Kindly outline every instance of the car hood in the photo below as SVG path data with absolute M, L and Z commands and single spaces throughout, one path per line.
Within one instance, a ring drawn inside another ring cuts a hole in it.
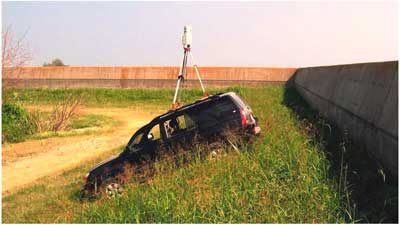
M 110 166 L 116 162 L 121 161 L 119 160 L 120 158 L 120 154 L 118 155 L 113 156 L 106 160 L 98 164 L 91 169 L 90 172 L 94 172 L 100 169 L 105 166 L 110 165 Z

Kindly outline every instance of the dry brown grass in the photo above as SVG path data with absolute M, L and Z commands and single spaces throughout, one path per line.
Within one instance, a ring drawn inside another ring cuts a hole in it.
M 78 114 L 79 110 L 82 105 L 82 95 L 73 95 L 71 94 L 66 96 L 63 100 L 56 103 L 51 109 L 47 117 L 41 110 L 37 109 L 32 110 L 29 114 L 29 123 L 31 127 L 36 133 L 40 133 L 49 131 L 56 132 L 64 130 L 69 124 L 71 119 Z

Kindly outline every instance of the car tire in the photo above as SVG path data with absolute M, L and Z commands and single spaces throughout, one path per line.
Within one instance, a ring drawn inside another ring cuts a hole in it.
M 123 192 L 123 184 L 119 179 L 113 178 L 109 178 L 102 183 L 101 188 L 102 189 L 101 191 L 109 198 L 113 198 L 122 196 Z

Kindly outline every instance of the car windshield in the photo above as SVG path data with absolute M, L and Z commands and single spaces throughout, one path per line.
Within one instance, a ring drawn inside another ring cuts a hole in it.
M 142 133 L 137 134 L 135 138 L 133 139 L 131 143 L 132 145 L 136 145 L 140 143 L 143 137 L 144 133 L 144 131 L 140 132 Z
M 155 134 L 156 139 L 160 137 L 159 132 L 159 127 L 158 124 L 154 126 L 150 129 L 149 126 L 152 123 L 150 123 L 141 128 L 135 133 L 131 139 L 128 144 L 129 148 L 133 147 L 136 145 L 141 144 L 144 140 L 145 138 L 147 141 L 148 137 L 149 132 L 153 132 L 153 137 Z M 157 129 L 158 127 L 158 133 L 154 131 L 157 131 L 156 127 Z

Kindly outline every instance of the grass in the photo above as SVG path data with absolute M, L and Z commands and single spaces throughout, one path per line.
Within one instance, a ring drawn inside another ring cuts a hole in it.
M 56 177 L 51 177 L 38 181 L 36 185 L 9 196 L 3 198 L 3 222 L 42 222 L 107 223 L 273 223 L 338 223 L 363 221 L 374 222 L 379 220 L 394 221 L 393 213 L 397 208 L 397 193 L 388 191 L 384 199 L 391 204 L 386 204 L 387 209 L 372 205 L 363 209 L 354 203 L 359 203 L 351 188 L 361 184 L 349 176 L 356 167 L 342 153 L 343 146 L 354 150 L 358 149 L 354 144 L 342 141 L 342 136 L 335 127 L 324 122 L 316 116 L 316 112 L 312 111 L 296 93 L 283 87 L 248 88 L 211 89 L 210 93 L 232 90 L 240 94 L 249 104 L 259 119 L 263 134 L 255 142 L 243 147 L 239 153 L 230 152 L 225 156 L 215 159 L 195 159 L 178 167 L 173 166 L 162 173 L 157 173 L 146 183 L 132 182 L 123 197 L 112 199 L 103 198 L 97 201 L 80 203 L 76 197 L 83 180 L 80 179 L 94 162 L 87 164 Z M 127 106 L 145 104 L 168 108 L 173 92 L 169 90 L 91 89 L 44 89 L 40 90 L 14 90 L 4 95 L 18 96 L 19 101 L 29 104 L 50 104 L 60 99 L 68 92 L 84 93 L 84 104 L 94 106 Z M 184 102 L 189 102 L 202 95 L 199 90 L 189 90 L 183 96 Z M 336 133 L 322 132 L 328 125 Z M 314 124 L 317 129 L 307 132 L 309 124 Z M 394 189 L 391 185 L 383 184 L 386 189 Z
M 115 125 L 115 121 L 110 117 L 104 115 L 92 114 L 86 114 L 81 116 L 73 118 L 70 123 L 67 127 L 67 131 L 69 129 L 80 129 L 92 127 L 99 127 L 110 126 Z
M 83 177 L 89 169 L 104 160 L 121 151 L 121 147 L 94 157 L 94 159 L 87 161 L 83 165 L 70 170 L 58 175 L 44 178 L 37 181 L 31 186 L 23 189 L 14 194 L 8 195 L 2 198 L 2 223 L 64 223 L 71 222 L 75 214 L 84 209 L 90 203 L 82 203 L 79 199 L 79 191 L 83 183 Z
M 37 140 L 50 138 L 55 137 L 67 137 L 81 135 L 86 135 L 93 134 L 99 132 L 96 128 L 103 127 L 101 128 L 108 127 L 112 127 L 119 123 L 108 116 L 95 114 L 83 114 L 85 115 L 74 116 L 69 123 L 64 131 L 60 131 L 56 132 L 52 131 L 31 134 L 28 139 L 33 140 Z
M 269 88 L 243 89 L 237 90 L 252 107 L 255 113 L 260 118 L 263 135 L 257 144 L 253 144 L 240 154 L 217 161 L 198 161 L 167 176 L 163 175 L 156 176 L 149 185 L 140 185 L 135 188 L 130 189 L 127 196 L 114 201 L 106 201 L 101 204 L 94 204 L 75 218 L 75 222 L 102 223 L 106 222 L 117 223 L 133 222 L 150 223 L 254 223 L 309 223 L 320 222 L 337 223 L 346 222 L 345 206 L 335 187 L 335 182 L 330 178 L 328 173 L 329 163 L 322 149 L 315 145 L 311 144 L 306 134 L 302 130 L 298 120 L 292 115 L 291 110 L 283 104 L 284 88 L 267 87 Z
M 26 133 L 19 132 L 21 128 L 16 130 L 14 126 L 6 129 L 8 132 L 13 131 L 13 139 L 7 138 L 3 141 L 6 143 L 17 143 L 22 142 L 28 140 L 34 140 L 45 139 L 53 137 L 63 137 L 81 135 L 86 135 L 98 132 L 95 128 L 104 127 L 111 127 L 116 125 L 117 121 L 108 116 L 95 114 L 85 114 L 81 115 L 76 115 L 73 117 L 71 119 L 64 130 L 55 132 L 56 131 L 45 131 L 39 132 L 34 129 L 29 129 L 29 124 L 22 128 Z M 42 121 L 48 120 L 49 114 L 48 112 L 37 111 L 38 115 L 40 116 Z M 30 131 L 28 133 L 25 131 Z M 28 114 L 28 112 L 25 113 Z
M 20 102 L 26 104 L 52 104 L 61 101 L 71 93 L 76 96 L 81 95 L 83 99 L 83 105 L 94 107 L 125 107 L 138 104 L 141 105 L 145 104 L 156 105 L 160 104 L 168 109 L 174 93 L 174 90 L 160 89 L 113 89 L 95 88 L 59 89 L 49 89 L 45 88 L 43 89 L 8 89 L 4 94 L 4 98 Z M 201 96 L 201 91 L 196 89 L 188 89 L 182 95 L 182 100 L 188 100 L 189 101 L 196 96 Z

